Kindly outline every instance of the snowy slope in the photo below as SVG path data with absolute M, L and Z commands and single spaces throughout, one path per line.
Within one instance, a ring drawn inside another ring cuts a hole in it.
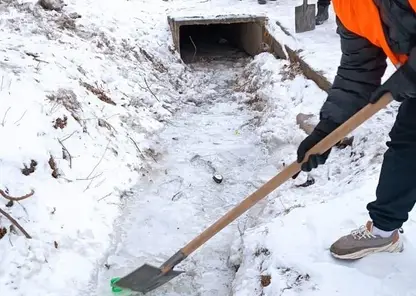
M 82 295 L 74 291 L 84 289 L 91 272 L 107 249 L 114 219 L 120 214 L 119 206 L 125 193 L 157 158 L 160 152 L 154 135 L 162 128 L 180 102 L 181 78 L 184 68 L 163 44 L 171 37 L 165 29 L 151 31 L 153 21 L 158 21 L 158 15 L 135 9 L 127 2 L 120 6 L 100 1 L 71 1 L 61 12 L 47 11 L 37 5 L 15 1 L 1 1 L 0 99 L 1 135 L 4 142 L 0 149 L 0 188 L 13 196 L 20 196 L 34 190 L 34 195 L 9 208 L 5 207 L 7 200 L 3 199 L 1 207 L 19 221 L 34 239 L 28 241 L 21 235 L 7 234 L 0 242 L 0 248 L 3 255 L 0 264 L 0 295 Z M 36 165 L 34 172 L 25 176 L 20 169 Z M 9 229 L 10 223 L 1 216 L 0 225 Z M 60 177 L 52 177 L 53 169 Z
M 0 188 L 12 196 L 20 196 L 34 190 L 33 196 L 7 207 L 5 198 L 1 208 L 17 219 L 33 238 L 29 241 L 19 232 L 9 230 L 10 222 L 1 216 L 0 225 L 9 231 L 0 241 L 3 256 L 0 262 L 0 295 L 64 295 L 110 295 L 107 284 L 112 276 L 125 274 L 144 262 L 159 264 L 228 209 L 294 159 L 296 147 L 305 135 L 296 125 L 295 116 L 299 112 L 316 114 L 326 95 L 311 82 L 288 71 L 286 63 L 264 53 L 247 65 L 245 60 L 233 70 L 234 65 L 227 64 L 208 69 L 184 66 L 174 51 L 166 19 L 168 15 L 211 15 L 233 13 L 265 14 L 270 17 L 269 29 L 293 48 L 302 48 L 304 58 L 332 81 L 340 55 L 333 20 L 313 32 L 287 37 L 273 21 L 278 20 L 293 34 L 293 7 L 302 1 L 279 1 L 260 6 L 253 0 L 216 0 L 126 1 L 72 0 L 60 11 L 47 11 L 31 1 L 4 1 L 0 2 L 0 101 L 0 132 L 5 140 L 0 149 Z M 307 177 L 285 184 L 280 190 L 251 210 L 249 214 L 225 230 L 181 266 L 188 272 L 152 295 L 160 295 L 334 295 L 348 295 L 361 291 L 364 284 L 368 295 L 413 295 L 409 269 L 412 265 L 410 236 L 406 254 L 397 261 L 389 254 L 380 264 L 377 257 L 346 266 L 338 264 L 328 257 L 326 247 L 343 232 L 366 221 L 365 203 L 372 199 L 388 129 L 394 118 L 394 108 L 390 108 L 357 131 L 354 147 L 334 152 L 327 166 L 313 173 L 317 183 L 307 188 L 297 188 Z M 224 174 L 225 182 L 219 186 L 211 180 L 212 168 L 208 161 Z M 271 275 L 271 284 L 262 290 L 260 274 Z M 411 219 L 405 230 L 411 232 L 413 225 Z M 189 162 L 197 154 L 203 156 Z

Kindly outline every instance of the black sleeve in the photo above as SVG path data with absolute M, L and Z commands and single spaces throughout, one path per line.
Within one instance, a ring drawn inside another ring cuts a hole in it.
M 338 18 L 336 20 L 338 25 L 337 32 L 340 35 L 342 56 L 332 87 L 329 91 L 327 99 L 321 109 L 320 115 L 321 123 L 327 122 L 338 125 L 344 122 L 366 105 L 368 104 L 371 94 L 381 83 L 381 79 L 385 72 L 387 65 L 386 60 L 387 58 L 382 49 L 372 44 L 366 39 L 351 32 L 344 27 Z

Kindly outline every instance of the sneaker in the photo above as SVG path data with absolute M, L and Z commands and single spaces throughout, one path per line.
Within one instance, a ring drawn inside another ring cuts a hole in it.
M 316 17 L 316 25 L 320 25 L 324 23 L 329 17 L 329 11 L 328 13 L 329 6 L 318 5 L 318 11 Z
M 266 4 L 267 2 L 267 0 L 258 0 L 258 4 Z
M 403 251 L 403 246 L 398 230 L 395 230 L 390 237 L 384 238 L 378 235 L 372 234 L 373 223 L 369 220 L 366 225 L 361 226 L 359 229 L 354 230 L 348 235 L 342 237 L 332 244 L 330 251 L 335 258 L 349 260 L 354 260 L 362 258 L 373 253 L 384 252 L 389 252 L 394 253 Z

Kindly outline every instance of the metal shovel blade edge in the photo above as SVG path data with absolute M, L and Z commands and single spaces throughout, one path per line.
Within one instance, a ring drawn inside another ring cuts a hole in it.
M 171 270 L 168 272 L 163 274 L 161 269 L 148 264 L 144 264 L 129 274 L 119 279 L 115 284 L 118 287 L 144 293 L 148 292 L 157 288 L 163 285 L 184 272 L 185 271 L 177 271 Z
M 307 5 L 304 9 L 303 5 L 295 7 L 295 31 L 296 33 L 300 33 L 314 30 L 315 28 L 316 16 L 315 18 L 316 10 L 315 5 L 311 4 L 313 5 Z

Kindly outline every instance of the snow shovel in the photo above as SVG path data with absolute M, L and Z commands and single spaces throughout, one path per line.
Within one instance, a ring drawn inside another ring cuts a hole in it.
M 308 5 L 308 1 L 307 0 L 303 0 L 303 4 L 295 7 L 295 32 L 297 33 L 301 33 L 314 30 L 315 28 L 316 17 L 315 16 L 316 9 L 314 4 L 312 4 Z
M 111 281 L 113 292 L 121 292 L 125 289 L 145 293 L 155 289 L 171 280 L 184 272 L 182 271 L 174 271 L 173 268 L 185 259 L 206 242 L 257 203 L 301 170 L 301 165 L 295 161 L 253 193 L 232 209 L 176 253 L 158 268 L 148 264 L 145 264 L 122 278 L 113 278 Z M 320 155 L 336 144 L 351 132 L 392 101 L 392 96 L 388 93 L 381 97 L 377 103 L 373 104 L 369 104 L 362 109 L 307 152 L 305 159 L 308 159 L 309 155 L 319 153 Z

